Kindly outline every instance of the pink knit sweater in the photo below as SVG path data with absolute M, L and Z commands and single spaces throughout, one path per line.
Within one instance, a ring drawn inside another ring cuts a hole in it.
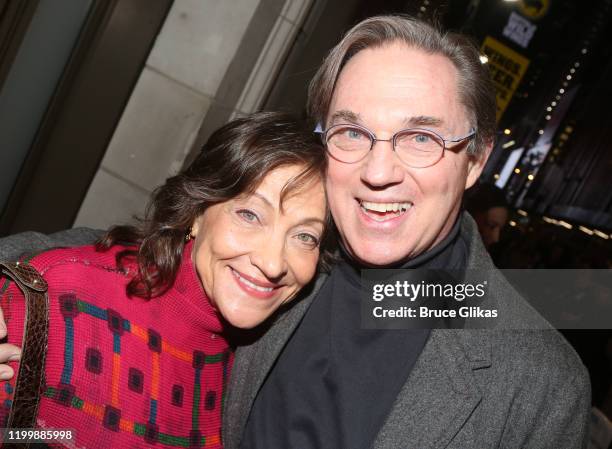
M 191 261 L 191 243 L 185 247 L 183 261 L 174 286 L 164 295 L 148 301 L 126 296 L 125 289 L 130 274 L 116 269 L 115 254 L 125 248 L 117 246 L 106 252 L 96 252 L 92 246 L 48 251 L 37 256 L 29 262 L 37 268 L 49 284 L 50 323 L 46 369 L 46 385 L 38 415 L 38 425 L 42 428 L 74 428 L 76 438 L 66 446 L 80 448 L 172 448 L 177 447 L 220 448 L 221 408 L 233 358 L 222 331 L 220 319 L 205 295 Z M 23 332 L 24 298 L 17 286 L 0 279 L 0 301 L 8 326 L 8 341 L 20 346 Z M 8 417 L 14 385 L 14 381 L 0 384 L 0 428 Z

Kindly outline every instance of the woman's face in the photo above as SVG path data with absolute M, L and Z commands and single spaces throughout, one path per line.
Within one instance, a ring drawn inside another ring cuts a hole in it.
M 253 194 L 233 199 L 210 207 L 193 223 L 192 234 L 195 238 L 192 257 L 205 291 L 214 306 L 231 325 L 241 328 L 252 328 L 265 320 L 283 303 L 291 299 L 314 275 L 319 255 L 319 244 L 324 228 L 326 206 L 323 186 L 320 180 L 314 179 L 303 187 L 287 194 L 280 203 L 282 188 L 304 169 L 300 166 L 288 166 L 275 169 L 267 175 Z

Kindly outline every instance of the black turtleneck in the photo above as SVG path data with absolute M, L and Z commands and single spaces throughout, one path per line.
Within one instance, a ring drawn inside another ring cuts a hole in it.
M 353 263 L 344 254 L 344 260 L 334 268 L 292 337 L 283 350 L 256 398 L 242 440 L 241 449 L 276 449 L 297 448 L 304 449 L 343 448 L 358 449 L 371 447 L 393 404 L 427 341 L 430 331 L 426 329 L 394 330 L 361 329 L 360 300 L 361 268 Z M 467 241 L 460 233 L 459 220 L 448 236 L 431 250 L 403 264 L 399 268 L 460 269 L 466 266 L 468 251 Z

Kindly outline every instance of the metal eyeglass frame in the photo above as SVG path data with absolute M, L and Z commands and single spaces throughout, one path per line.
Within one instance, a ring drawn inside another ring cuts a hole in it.
M 425 166 L 414 166 L 407 163 L 398 155 L 398 159 L 408 166 L 415 168 L 428 168 L 438 163 L 443 157 L 445 150 L 453 148 L 447 148 L 447 143 L 453 143 L 457 144 L 473 137 L 477 134 L 475 128 L 471 128 L 468 134 L 462 137 L 454 139 L 445 139 L 437 133 L 428 129 L 416 128 L 406 128 L 398 131 L 392 135 L 390 139 L 379 139 L 368 129 L 359 125 L 348 123 L 344 123 L 336 124 L 325 130 L 323 130 L 320 122 L 315 128 L 314 132 L 321 135 L 323 141 L 330 156 L 342 163 L 352 164 L 360 162 L 367 157 L 376 142 L 392 142 L 393 151 L 397 156 L 396 145 L 396 139 L 398 135 L 407 131 L 423 131 L 427 133 L 432 134 L 438 138 L 442 143 L 442 150 L 438 159 L 434 162 Z M 371 145 L 368 151 L 358 160 L 351 162 L 345 162 L 332 155 L 328 148 L 327 136 L 330 131 L 341 126 L 360 129 L 370 136 Z

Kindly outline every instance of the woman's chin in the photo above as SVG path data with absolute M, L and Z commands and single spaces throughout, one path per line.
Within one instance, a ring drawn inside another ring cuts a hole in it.
M 266 320 L 272 313 L 265 314 L 261 312 L 258 313 L 251 310 L 246 310 L 241 308 L 236 310 L 226 311 L 221 310 L 221 314 L 227 323 L 236 328 L 246 330 L 255 328 Z

